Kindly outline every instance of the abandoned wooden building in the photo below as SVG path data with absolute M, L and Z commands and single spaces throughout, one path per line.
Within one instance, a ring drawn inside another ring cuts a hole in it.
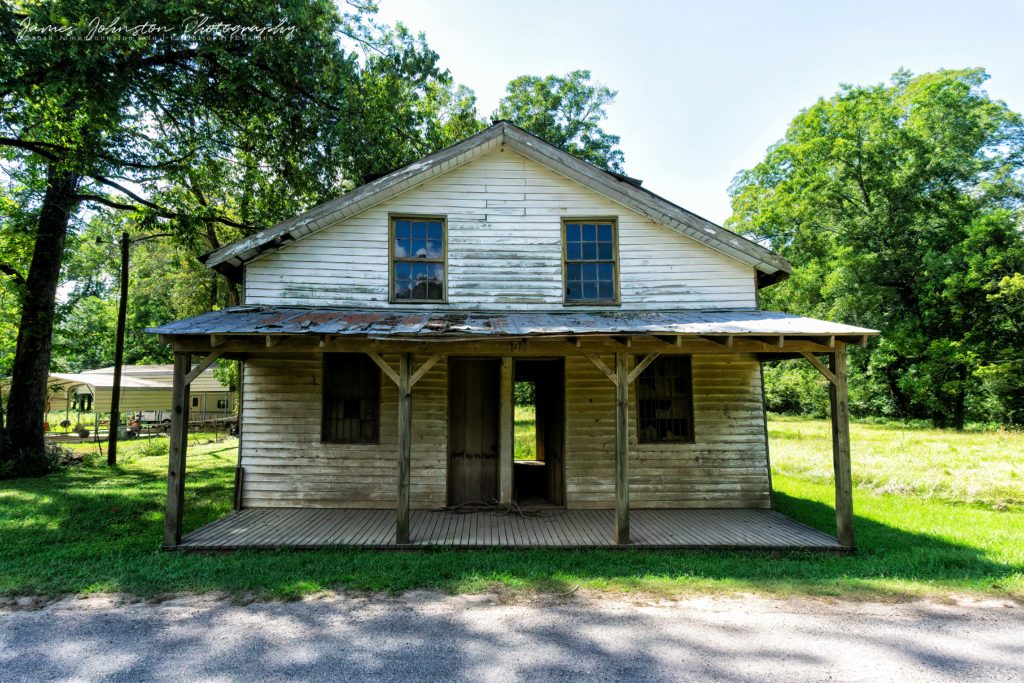
M 591 166 L 504 121 L 480 133 L 251 237 L 208 253 L 204 264 L 243 284 L 244 304 L 155 328 L 175 352 L 175 392 L 164 546 L 188 548 L 359 546 L 754 547 L 841 549 L 854 547 L 846 375 L 847 345 L 864 344 L 873 330 L 758 309 L 758 290 L 788 276 L 788 261 L 643 189 L 639 181 Z M 760 362 L 802 356 L 824 375 L 831 393 L 837 532 L 835 537 L 774 512 Z M 243 361 L 235 513 L 182 536 L 189 381 L 218 357 Z M 535 461 L 515 461 L 513 395 L 516 382 L 530 382 L 536 391 Z

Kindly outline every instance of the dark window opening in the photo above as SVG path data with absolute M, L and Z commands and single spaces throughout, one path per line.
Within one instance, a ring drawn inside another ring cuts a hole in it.
M 611 222 L 564 222 L 565 263 L 565 301 L 570 303 L 589 302 L 613 302 L 617 299 L 616 282 L 615 224 Z
M 324 361 L 322 440 L 327 443 L 379 443 L 380 382 L 380 369 L 366 354 L 325 354 Z
M 691 358 L 687 356 L 662 356 L 645 369 L 637 379 L 638 439 L 639 443 L 689 443 L 694 441 Z

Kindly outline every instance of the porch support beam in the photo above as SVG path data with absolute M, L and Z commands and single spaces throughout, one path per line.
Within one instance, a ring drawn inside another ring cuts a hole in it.
M 366 354 L 381 370 L 393 383 L 400 386 L 400 380 L 399 375 L 377 352 L 371 351 L 367 351 Z
M 628 384 L 632 384 L 639 376 L 652 362 L 658 358 L 661 354 L 657 352 L 653 352 L 648 354 L 639 362 L 635 366 L 628 376 Z
M 202 362 L 201 362 L 186 375 L 184 379 L 185 384 L 189 385 L 214 362 L 223 354 L 219 350 L 206 355 Z
M 163 547 L 168 548 L 177 547 L 181 540 L 182 529 L 186 458 L 189 397 L 189 384 L 185 381 L 191 365 L 191 354 L 187 352 L 175 352 L 174 357 L 173 384 L 172 389 L 172 410 L 168 475 L 167 502 L 165 512 Z
M 807 360 L 833 385 L 836 383 L 836 377 L 833 372 L 828 369 L 816 356 L 808 352 L 802 352 L 801 355 Z
M 837 538 L 842 545 L 853 548 L 855 545 L 853 522 L 852 483 L 850 455 L 849 414 L 847 375 L 847 353 L 845 344 L 839 342 L 830 357 L 830 365 L 834 380 L 830 385 L 830 395 L 834 474 L 835 478 L 835 503 L 837 530 Z
M 411 378 L 411 386 L 415 386 L 418 382 L 441 358 L 443 354 L 435 353 L 426 359 L 414 373 Z
M 513 495 L 514 443 L 514 369 L 512 356 L 503 356 L 501 360 L 500 375 L 500 396 L 499 403 L 500 407 L 499 424 L 499 503 L 504 505 L 511 504 Z
M 410 510 L 410 478 L 412 435 L 412 353 L 405 353 L 400 356 L 398 379 L 399 404 L 398 409 L 398 466 L 396 520 L 396 543 L 402 545 L 409 544 Z
M 629 544 L 630 540 L 628 458 L 628 403 L 629 387 L 628 354 L 621 352 L 615 353 L 616 377 L 615 468 L 616 529 L 616 543 L 622 545 Z
M 670 345 L 674 347 L 678 348 L 682 346 L 682 335 L 653 335 L 654 338 L 660 341 Z
M 619 380 L 617 374 L 610 369 L 604 363 L 596 354 L 586 351 L 582 351 L 582 354 L 615 385 L 617 385 Z M 618 357 L 618 352 L 615 356 Z

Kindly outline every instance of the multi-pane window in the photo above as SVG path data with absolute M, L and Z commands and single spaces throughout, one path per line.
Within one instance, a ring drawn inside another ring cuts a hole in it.
M 391 219 L 392 245 L 391 249 L 392 265 L 392 300 L 398 302 L 444 301 L 445 273 L 445 228 L 443 218 L 396 217 Z
M 615 302 L 617 298 L 616 285 L 616 256 L 615 239 L 616 227 L 614 221 L 564 221 L 565 271 L 565 302 L 570 303 L 590 303 Z
M 329 443 L 377 443 L 379 438 L 380 389 L 380 369 L 367 355 L 359 353 L 324 354 L 323 386 L 322 441 Z
M 638 431 L 638 442 L 643 443 L 694 442 L 691 359 L 687 356 L 661 356 L 644 370 L 637 379 Z

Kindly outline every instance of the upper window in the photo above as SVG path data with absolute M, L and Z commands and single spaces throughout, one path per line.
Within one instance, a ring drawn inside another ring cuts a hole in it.
M 637 379 L 638 431 L 638 442 L 645 443 L 694 442 L 691 358 L 687 356 L 661 356 L 648 366 Z
M 608 220 L 567 220 L 563 222 L 565 254 L 565 303 L 615 303 L 618 299 L 616 270 L 616 222 Z
M 322 438 L 325 443 L 378 443 L 379 436 L 380 388 L 380 369 L 367 355 L 359 353 L 324 353 L 323 384 Z
M 391 217 L 391 300 L 395 302 L 436 302 L 445 300 L 445 220 L 439 217 Z

